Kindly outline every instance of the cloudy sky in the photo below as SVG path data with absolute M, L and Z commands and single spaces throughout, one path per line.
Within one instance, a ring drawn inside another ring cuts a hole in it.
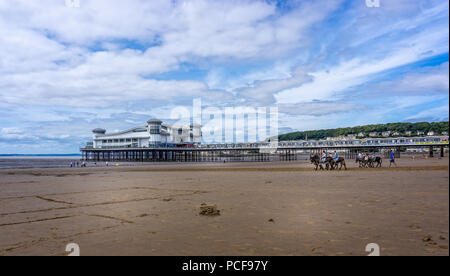
M 449 120 L 449 1 L 380 0 L 380 7 L 368 7 L 365 0 L 237 1 L 204 0 L 192 1 L 126 0 L 79 0 L 79 7 L 68 6 L 65 0 L 0 0 L 0 153 L 76 153 L 81 145 L 91 137 L 91 130 L 99 126 L 111 131 L 142 125 L 150 118 L 170 119 L 170 111 L 177 106 L 191 107 L 194 98 L 201 99 L 204 106 L 226 107 L 239 106 L 264 107 L 278 106 L 280 131 L 301 130 L 350 126 L 372 123 Z

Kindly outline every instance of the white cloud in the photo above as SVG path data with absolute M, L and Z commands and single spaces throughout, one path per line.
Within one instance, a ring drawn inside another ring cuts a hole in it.
M 381 82 L 377 84 L 368 86 L 370 93 L 377 96 L 384 95 L 394 96 L 405 95 L 425 95 L 448 94 L 449 90 L 449 66 L 448 61 L 438 66 L 425 67 L 425 68 L 407 74 L 396 80 Z
M 301 47 L 307 40 L 308 27 L 321 20 L 338 5 L 339 1 L 328 2 L 325 6 L 316 1 L 306 2 L 296 9 L 284 14 L 278 13 L 273 3 L 261 1 L 148 1 L 134 0 L 125 2 L 104 0 L 93 1 L 83 0 L 79 8 L 67 8 L 63 2 L 47 0 L 36 2 L 20 0 L 7 0 L 0 7 L 0 101 L 13 104 L 61 105 L 70 106 L 104 106 L 126 100 L 176 101 L 185 97 L 202 97 L 206 100 L 215 98 L 224 101 L 232 99 L 229 93 L 209 89 L 204 83 L 196 81 L 162 81 L 142 77 L 178 69 L 180 63 L 210 58 L 220 62 L 229 59 L 268 59 L 285 55 L 294 49 Z M 94 52 L 91 48 L 106 47 Z M 121 49 L 125 46 L 139 49 Z
M 450 105 L 446 104 L 445 105 L 438 107 L 425 110 L 418 113 L 412 116 L 407 117 L 406 120 L 426 120 L 441 121 L 448 120 L 449 118 L 449 106 Z
M 356 111 L 362 110 L 368 107 L 363 106 L 355 104 L 342 102 L 312 102 L 310 103 L 288 104 L 282 104 L 278 105 L 280 112 L 285 113 L 292 115 L 298 115 L 321 116 L 328 116 L 337 113 Z
M 0 134 L 2 138 L 11 139 L 21 139 L 25 137 L 27 137 L 26 136 L 23 130 L 19 128 L 14 127 L 10 127 L 8 128 L 2 128 L 0 132 Z
M 448 32 L 437 29 L 422 32 L 414 37 L 410 37 L 397 44 L 405 46 L 399 49 L 395 46 L 393 51 L 386 53 L 384 58 L 371 57 L 357 58 L 343 62 L 336 66 L 322 70 L 310 73 L 314 80 L 299 87 L 287 89 L 275 95 L 278 103 L 289 103 L 308 102 L 316 100 L 330 100 L 338 98 L 338 93 L 366 82 L 375 74 L 415 62 L 423 58 L 422 53 L 427 52 L 432 50 L 436 54 L 448 52 L 448 46 L 443 46 L 446 40 L 448 43 Z M 409 41 L 406 46 L 406 40 Z

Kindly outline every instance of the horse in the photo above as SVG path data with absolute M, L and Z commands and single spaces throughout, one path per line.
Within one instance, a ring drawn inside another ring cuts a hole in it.
M 359 163 L 359 168 L 372 168 L 376 167 L 377 168 L 382 166 L 382 161 L 381 157 L 375 157 L 375 159 L 372 157 L 368 157 L 367 159 L 363 157 L 362 159 L 356 156 L 355 163 Z M 373 165 L 376 163 L 376 166 Z
M 382 158 L 377 156 L 378 157 L 373 158 L 373 157 L 368 160 L 370 160 L 370 164 L 372 168 L 375 167 L 375 168 L 382 167 Z M 373 165 L 376 163 L 376 166 Z
M 355 160 L 355 163 L 359 163 L 359 168 L 363 168 L 367 166 L 367 162 L 364 158 L 360 158 L 358 155 Z
M 333 157 L 329 156 L 327 156 L 324 163 L 326 164 L 326 170 L 334 170 L 336 165 L 336 162 Z
M 340 165 L 339 168 L 339 170 L 341 170 L 343 165 L 344 167 L 344 169 L 347 170 L 346 163 L 345 164 L 345 159 L 342 157 L 338 157 L 337 162 L 335 159 L 335 169 L 338 169 L 338 165 Z
M 310 158 L 311 164 L 314 164 L 315 166 L 315 170 L 317 171 L 319 167 L 321 169 L 319 170 L 324 170 L 323 166 L 322 165 L 321 163 L 320 165 L 320 160 L 321 160 L 318 154 L 312 155 L 314 154 L 310 154 Z

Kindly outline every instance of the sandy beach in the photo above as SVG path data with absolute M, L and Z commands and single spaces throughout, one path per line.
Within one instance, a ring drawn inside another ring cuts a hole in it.
M 305 161 L 280 163 L 172 164 L 152 164 L 137 166 L 43 169 L 0 169 L 0 255 L 66 255 L 65 248 L 68 243 L 78 243 L 81 255 L 367 255 L 365 248 L 368 243 L 377 243 L 381 249 L 381 255 L 449 255 L 449 158 L 420 159 L 400 158 L 398 168 L 387 168 L 386 161 L 380 169 L 359 169 L 352 161 L 348 161 L 349 171 L 313 171 L 311 164 Z M 216 206 L 221 215 L 207 216 L 199 214 L 202 204 Z

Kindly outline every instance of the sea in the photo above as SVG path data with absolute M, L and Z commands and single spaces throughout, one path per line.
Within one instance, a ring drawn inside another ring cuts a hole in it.
M 80 162 L 81 156 L 79 155 L 0 155 L 0 169 L 15 169 L 38 168 L 59 168 L 70 167 L 70 163 Z

